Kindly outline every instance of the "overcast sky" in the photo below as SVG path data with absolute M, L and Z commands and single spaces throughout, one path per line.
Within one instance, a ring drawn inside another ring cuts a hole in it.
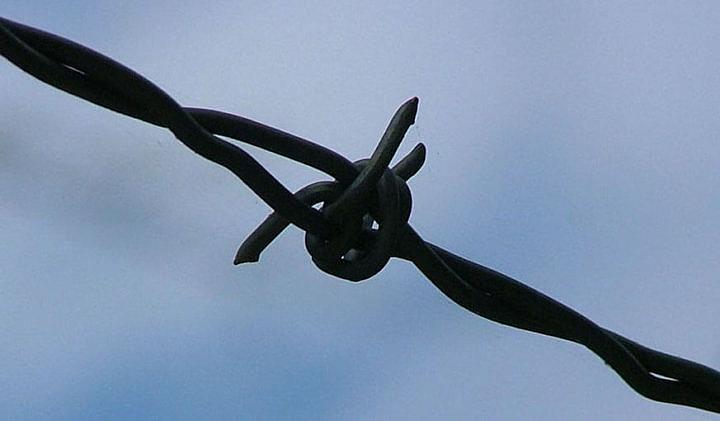
M 419 115 L 399 154 L 421 141 L 428 147 L 427 164 L 410 183 L 415 204 L 410 222 L 426 240 L 505 273 L 569 305 L 601 325 L 654 348 L 720 368 L 720 175 L 720 3 L 714 2 L 367 2 L 125 2 L 4 0 L 0 15 L 73 39 L 128 65 L 159 85 L 183 105 L 213 108 L 246 116 L 321 143 L 354 160 L 369 156 L 394 110 L 410 96 L 420 97 Z M 649 401 L 633 391 L 595 355 L 579 345 L 495 324 L 466 311 L 445 298 L 411 264 L 394 260 L 376 277 L 358 285 L 336 279 L 315 268 L 304 249 L 302 232 L 291 228 L 268 249 L 259 263 L 236 267 L 231 264 L 236 248 L 270 210 L 229 172 L 190 153 L 169 132 L 105 110 L 49 87 L 0 59 L 0 411 L 6 419 L 298 419 L 712 419 L 707 412 Z M 245 146 L 291 190 L 327 177 L 299 164 Z

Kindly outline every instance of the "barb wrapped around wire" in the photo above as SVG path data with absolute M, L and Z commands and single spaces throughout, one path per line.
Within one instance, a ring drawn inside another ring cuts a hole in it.
M 332 151 L 309 141 L 237 115 L 206 109 L 182 107 L 158 87 L 126 67 L 86 47 L 52 34 L 5 19 L 0 17 L 0 54 L 23 70 L 46 83 L 108 109 L 171 130 L 180 141 L 197 154 L 231 170 L 275 211 L 242 243 L 235 259 L 236 264 L 258 260 L 261 252 L 290 222 L 306 231 L 305 245 L 315 264 L 323 271 L 350 281 L 364 280 L 381 271 L 391 256 L 411 262 L 450 299 L 473 313 L 503 324 L 582 344 L 598 355 L 638 393 L 653 400 L 689 406 L 720 413 L 720 373 L 706 366 L 650 349 L 599 326 L 570 308 L 507 276 L 453 254 L 422 239 L 408 223 L 411 207 L 411 194 L 406 182 L 419 170 L 425 160 L 425 147 L 420 143 L 393 168 L 388 167 L 405 134 L 414 121 L 418 105 L 418 98 L 411 98 L 398 109 L 370 160 L 351 162 Z M 314 183 L 292 194 L 256 161 L 240 148 L 216 135 L 232 138 L 270 151 L 325 172 L 335 180 Z M 321 211 L 311 206 L 323 202 Z

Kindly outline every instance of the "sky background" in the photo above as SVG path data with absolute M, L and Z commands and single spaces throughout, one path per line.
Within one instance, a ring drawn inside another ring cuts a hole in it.
M 159 85 L 183 105 L 213 108 L 246 116 L 318 142 L 354 160 L 369 157 L 394 110 L 410 96 L 420 97 L 419 115 L 398 155 L 403 155 L 421 140 L 428 148 L 427 164 L 410 182 L 414 203 L 411 223 L 426 240 L 505 273 L 569 305 L 601 325 L 651 347 L 720 368 L 720 176 L 720 3 L 714 2 L 276 2 L 117 2 L 4 0 L 0 15 L 73 39 L 126 64 Z M 270 209 L 228 171 L 192 154 L 166 131 L 105 110 L 49 87 L 0 59 L 0 413 L 4 419 L 598 419 L 711 420 L 708 412 L 649 401 L 633 391 L 595 355 L 579 345 L 495 324 L 462 309 L 443 296 L 410 263 L 394 260 L 374 278 L 357 285 L 336 279 L 315 268 L 305 250 L 302 231 L 289 228 L 254 265 L 232 266 L 236 248 Z M 292 191 L 327 176 L 284 159 L 244 146 Z

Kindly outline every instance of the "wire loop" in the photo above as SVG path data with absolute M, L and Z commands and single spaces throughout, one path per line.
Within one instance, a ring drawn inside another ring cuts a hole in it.
M 339 241 L 323 239 L 306 231 L 305 242 L 306 248 L 316 266 L 325 272 L 346 280 L 357 282 L 370 278 L 382 270 L 393 254 L 399 230 L 407 221 L 410 213 L 411 203 L 410 191 L 405 181 L 387 168 L 380 178 L 376 193 L 372 196 L 365 209 L 356 209 L 344 219 L 345 223 L 339 225 L 343 234 Z M 357 162 L 358 167 L 363 171 L 368 168 L 369 159 Z M 372 242 L 360 242 L 360 236 L 366 239 L 372 237 Z M 377 221 L 379 229 L 372 229 L 372 221 Z M 333 203 L 331 199 L 325 201 L 325 209 Z

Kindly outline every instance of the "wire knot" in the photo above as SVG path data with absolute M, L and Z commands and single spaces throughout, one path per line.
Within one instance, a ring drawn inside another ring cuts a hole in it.
M 419 171 L 425 159 L 425 147 L 420 143 L 405 157 L 391 169 L 389 165 L 408 129 L 414 123 L 419 99 L 411 98 L 397 110 L 371 157 L 353 163 L 355 176 L 341 181 L 326 181 L 309 184 L 295 193 L 295 197 L 309 207 L 322 202 L 320 212 L 330 229 L 326 231 L 335 234 L 327 236 L 316 232 L 306 231 L 305 246 L 317 267 L 325 272 L 349 281 L 359 281 L 367 279 L 382 270 L 393 254 L 398 237 L 408 221 L 412 204 L 411 193 L 406 181 Z M 266 219 L 244 242 L 236 254 L 235 263 L 258 261 L 260 252 L 290 223 L 288 219 L 275 212 Z
M 318 189 L 317 203 L 323 201 L 322 213 L 340 229 L 339 235 L 328 239 L 306 232 L 305 241 L 306 248 L 316 266 L 325 272 L 347 280 L 356 282 L 370 278 L 382 270 L 392 256 L 399 232 L 408 220 L 412 206 L 411 192 L 404 179 L 397 175 L 391 170 L 386 168 L 381 175 L 376 188 L 369 192 L 365 200 L 353 208 L 338 212 L 338 207 L 333 206 L 343 196 L 340 184 L 335 182 L 322 184 Z M 362 160 L 355 163 L 362 174 L 368 167 L 370 160 Z M 375 222 L 379 228 L 373 228 Z

